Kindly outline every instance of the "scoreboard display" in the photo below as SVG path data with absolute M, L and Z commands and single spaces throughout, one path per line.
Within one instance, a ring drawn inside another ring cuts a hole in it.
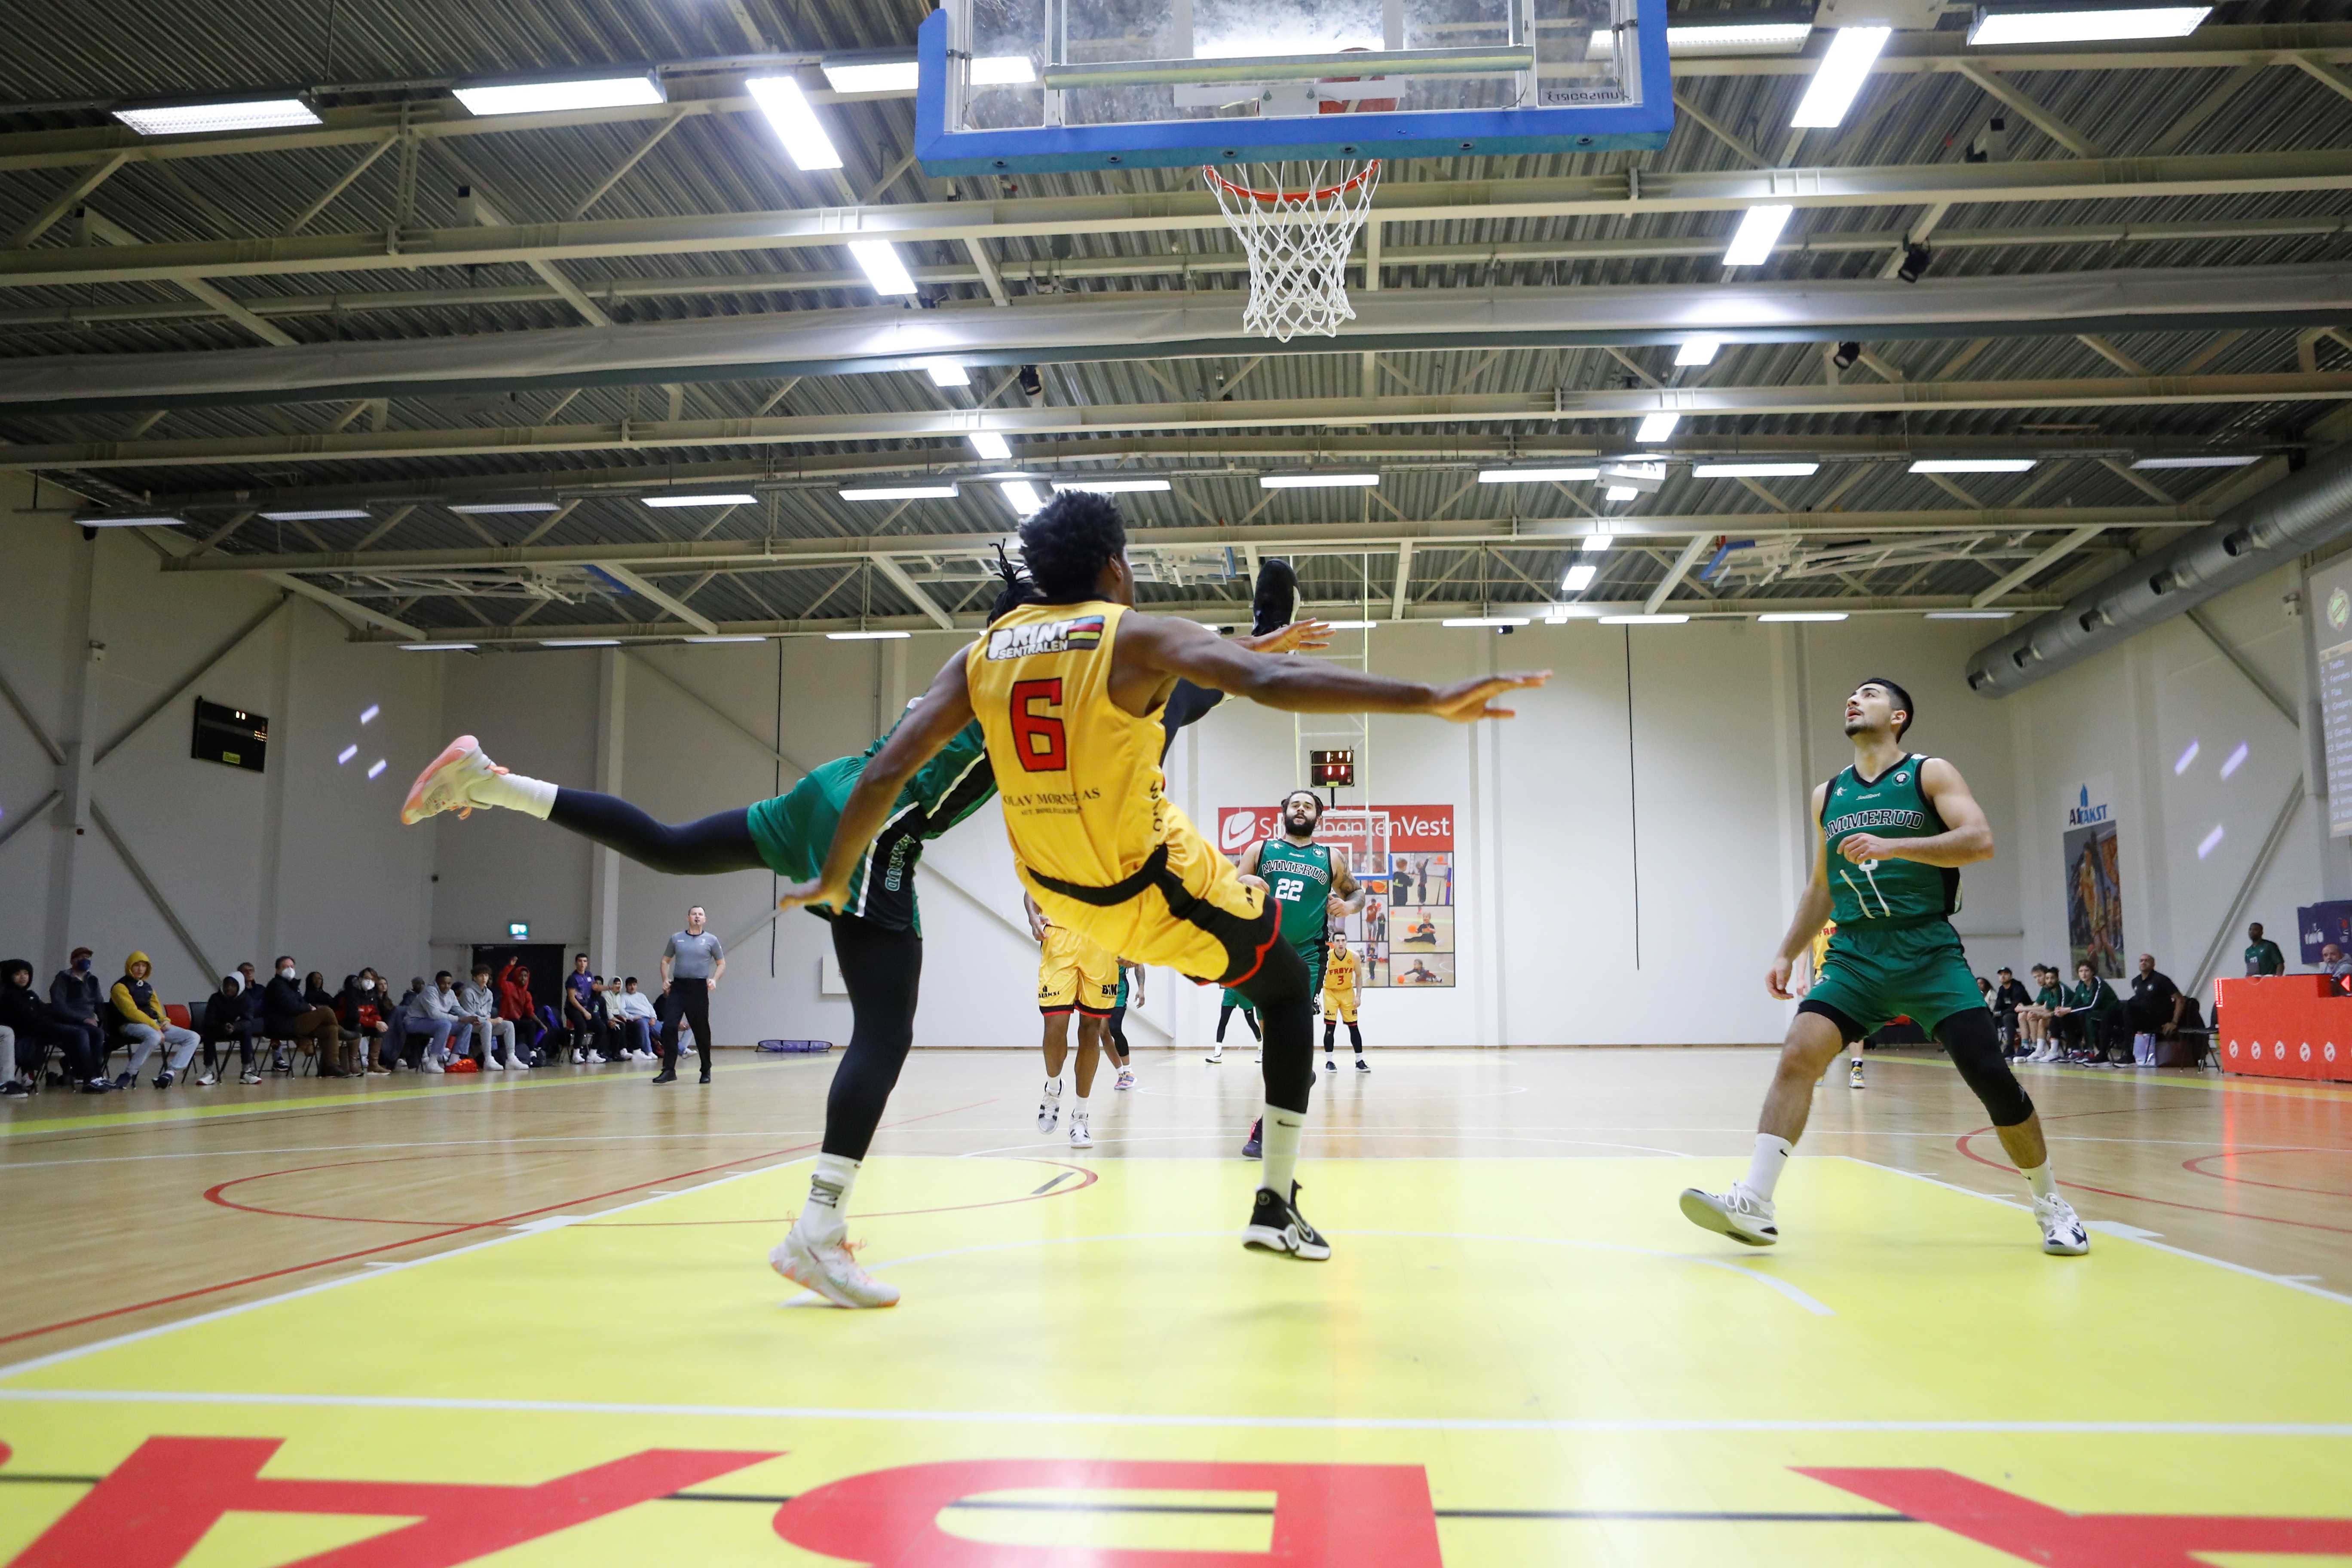
M 1310 783 L 1317 787 L 1352 787 L 1355 783 L 1355 752 L 1351 750 L 1318 750 L 1310 752 Z

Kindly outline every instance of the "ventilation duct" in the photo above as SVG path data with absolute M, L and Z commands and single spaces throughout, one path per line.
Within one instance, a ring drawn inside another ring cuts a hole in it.
M 1966 677 L 1972 690 L 1988 698 L 2006 696 L 2266 573 L 2295 556 L 2352 531 L 2352 447 L 2340 447 L 2293 476 L 2224 512 L 2216 521 L 2128 564 L 2053 611 L 1979 650 L 1969 661 Z

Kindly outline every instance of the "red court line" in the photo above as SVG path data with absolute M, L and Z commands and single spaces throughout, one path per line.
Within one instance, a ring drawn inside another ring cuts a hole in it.
M 2061 1180 L 2058 1185 L 2132 1201 L 2213 1215 L 2238 1220 L 2247 1220 L 2352 1236 L 2352 1228 L 2198 1205 L 2106 1188 L 2074 1181 Z M 2014 1174 L 2014 1165 L 1984 1158 L 1969 1147 L 1972 1138 L 1997 1131 L 1990 1123 L 1962 1135 L 1955 1142 L 1958 1151 L 1975 1163 Z M 2122 1114 L 2126 1111 L 2078 1112 L 2082 1115 Z M 2047 1121 L 2073 1119 L 2063 1116 L 2043 1119 Z
M 2249 1151 L 2242 1152 L 2227 1151 L 2181 1161 L 2182 1168 L 2201 1176 L 2231 1184 L 2292 1192 L 2341 1197 L 2352 1197 L 2352 1191 L 2307 1187 L 2287 1184 L 2263 1182 L 2241 1175 L 2204 1169 L 2207 1161 L 2229 1159 L 2248 1159 L 2263 1154 L 2309 1152 L 2343 1155 L 2352 1152 L 2344 1149 L 2321 1146 L 2301 1146 L 2293 1148 Z
M 0 1345 L 182 1301 L 473 1231 L 506 1226 L 570 1207 L 782 1154 L 822 1146 L 819 1142 L 788 1146 L 698 1169 L 669 1173 L 646 1181 L 485 1221 L 458 1226 L 421 1237 L 405 1238 L 199 1288 L 0 1336 Z M 898 1127 L 993 1103 L 992 1100 L 929 1113 L 884 1126 Z

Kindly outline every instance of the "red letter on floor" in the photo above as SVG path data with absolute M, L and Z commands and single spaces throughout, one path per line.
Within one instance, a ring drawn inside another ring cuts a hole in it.
M 1946 1470 L 1928 1468 L 1800 1468 L 1800 1472 L 2018 1558 L 2052 1568 L 2205 1568 L 2203 1553 L 2314 1555 L 2352 1553 L 2352 1519 L 2135 1514 L 2078 1514 L 2057 1510 Z
M 446 1568 L 604 1516 L 777 1456 L 767 1452 L 651 1450 L 530 1487 L 260 1478 L 259 1472 L 280 1446 L 281 1439 L 156 1437 L 147 1440 L 19 1557 L 10 1568 L 174 1568 L 226 1511 L 413 1517 L 417 1522 L 302 1560 L 288 1568 Z
M 1027 1459 L 946 1462 L 898 1468 L 846 1478 L 803 1493 L 778 1510 L 773 1527 L 785 1540 L 808 1550 L 881 1568 L 1443 1568 L 1424 1471 L 1418 1466 L 1269 1464 Z M 1081 1491 L 1151 1490 L 1272 1492 L 1276 1496 L 1270 1550 L 1264 1553 L 1032 1546 L 982 1542 L 945 1533 L 935 1523 L 939 1511 L 974 1495 L 1013 1489 Z

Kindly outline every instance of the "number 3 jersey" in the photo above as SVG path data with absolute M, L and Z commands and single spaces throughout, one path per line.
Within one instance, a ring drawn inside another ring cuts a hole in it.
M 1051 919 L 1134 963 L 1166 964 L 1196 980 L 1236 984 L 1255 973 L 1277 930 L 1260 890 L 1242 885 L 1235 870 L 1167 798 L 1160 760 L 1165 735 L 1157 716 L 1128 713 L 1109 695 L 1112 655 L 1128 608 L 1107 602 L 1022 605 L 996 622 L 967 653 L 967 686 L 986 742 L 1020 879 Z
M 1828 783 L 1822 813 L 1834 922 L 1841 931 L 1917 924 L 1947 917 L 1959 908 L 1959 873 L 1957 868 L 1939 868 L 1911 860 L 1885 859 L 1857 864 L 1838 852 L 1843 839 L 1860 833 L 1891 840 L 1933 837 L 1948 829 L 1926 794 L 1921 777 L 1926 757 L 1908 753 L 1874 780 L 1866 781 L 1850 765 Z

